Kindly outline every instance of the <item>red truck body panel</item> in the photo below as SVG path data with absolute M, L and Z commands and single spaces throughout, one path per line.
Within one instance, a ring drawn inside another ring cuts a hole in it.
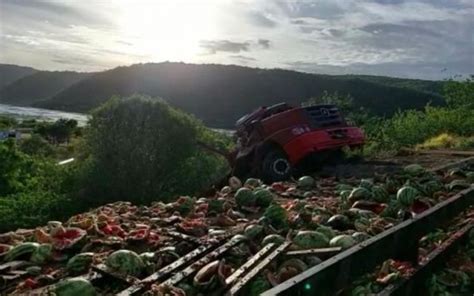
M 237 122 L 237 134 L 242 145 L 240 148 L 240 155 L 245 156 L 255 150 L 269 143 L 276 145 L 285 152 L 291 165 L 295 165 L 306 156 L 314 152 L 339 149 L 343 147 L 359 147 L 364 144 L 365 138 L 363 131 L 359 128 L 348 125 L 336 106 L 332 105 L 320 105 L 304 107 L 292 107 L 282 103 L 268 108 L 262 107 L 247 115 Z

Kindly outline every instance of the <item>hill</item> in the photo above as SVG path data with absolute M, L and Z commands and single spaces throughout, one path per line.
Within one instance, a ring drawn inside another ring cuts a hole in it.
M 6 64 L 0 64 L 0 89 L 5 86 L 21 78 L 31 74 L 38 71 L 32 68 L 14 65 Z
M 38 71 L 30 75 L 21 78 L 11 83 L 0 90 L 0 103 L 24 106 L 30 106 L 39 101 L 45 100 L 50 98 L 79 81 L 93 74 L 90 73 L 82 73 L 67 71 L 60 72 Z
M 355 104 L 367 108 L 377 114 L 391 114 L 399 109 L 412 108 L 421 108 L 431 101 L 434 106 L 444 103 L 440 94 L 413 89 L 393 82 L 382 83 L 369 76 L 336 76 L 302 73 L 288 70 L 251 68 L 231 65 L 217 65 L 209 64 L 203 65 L 165 62 L 159 63 L 138 64 L 126 67 L 120 67 L 93 75 L 75 84 L 46 101 L 39 102 L 35 105 L 39 107 L 79 112 L 86 112 L 98 106 L 113 95 L 127 95 L 139 93 L 162 97 L 171 104 L 195 115 L 210 126 L 227 128 L 232 127 L 236 119 L 260 105 L 269 105 L 284 101 L 293 104 L 299 104 L 310 97 L 319 96 L 326 90 L 331 93 L 337 91 L 341 94 L 351 94 L 354 98 Z M 399 84 L 407 79 L 395 80 Z
M 443 91 L 443 85 L 444 81 L 425 80 L 417 79 L 410 79 L 390 77 L 383 76 L 361 75 L 348 75 L 340 77 L 353 78 L 360 78 L 369 81 L 385 85 L 410 89 L 425 92 L 427 93 L 441 95 Z

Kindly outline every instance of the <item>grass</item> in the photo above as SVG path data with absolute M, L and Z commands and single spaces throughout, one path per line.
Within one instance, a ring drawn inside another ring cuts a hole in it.
M 474 137 L 464 137 L 451 134 L 447 133 L 442 133 L 437 136 L 429 138 L 421 144 L 416 145 L 416 149 L 425 149 L 429 150 L 438 149 L 456 149 L 463 150 L 474 149 Z

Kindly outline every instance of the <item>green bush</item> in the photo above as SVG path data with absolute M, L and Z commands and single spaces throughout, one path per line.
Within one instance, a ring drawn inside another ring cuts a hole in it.
M 453 109 L 449 108 L 433 107 L 427 106 L 424 111 L 409 110 L 397 113 L 395 116 L 387 121 L 382 132 L 383 136 L 378 137 L 387 139 L 384 147 L 391 147 L 398 148 L 404 146 L 412 146 L 419 143 L 423 143 L 424 141 L 441 133 L 445 133 L 454 134 L 462 136 L 469 136 L 474 134 L 474 110 L 461 108 L 457 108 Z
M 44 225 L 47 221 L 64 219 L 70 214 L 69 202 L 64 195 L 59 195 L 50 191 L 27 191 L 0 197 L 0 232 L 4 232 L 17 229 L 18 228 L 33 228 L 39 225 Z
M 40 135 L 36 134 L 32 134 L 30 138 L 25 139 L 20 142 L 20 150 L 24 153 L 30 155 L 40 156 L 45 157 L 49 157 L 54 156 L 54 148 L 43 138 Z
M 54 220 L 61 219 L 67 216 L 75 208 L 70 207 L 71 203 L 66 200 L 67 192 L 73 188 L 74 180 L 73 181 L 74 171 L 69 167 L 56 166 L 55 162 L 38 156 L 33 156 L 22 153 L 14 140 L 8 140 L 0 143 L 0 232 L 39 225 L 49 220 Z
M 138 203 L 146 203 L 158 200 L 165 200 L 177 194 L 190 194 L 206 187 L 224 165 L 223 161 L 212 155 L 205 155 L 196 144 L 199 139 L 216 139 L 216 135 L 211 133 L 195 118 L 169 106 L 163 100 L 136 95 L 126 98 L 113 98 L 104 105 L 93 112 L 86 140 L 90 155 L 84 165 L 82 175 L 86 189 L 82 199 L 91 205 L 118 200 L 132 200 Z

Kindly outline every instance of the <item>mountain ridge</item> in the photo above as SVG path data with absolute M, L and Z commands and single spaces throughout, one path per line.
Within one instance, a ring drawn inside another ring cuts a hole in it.
M 208 64 L 194 64 L 167 62 L 121 66 L 108 70 L 87 75 L 46 99 L 29 102 L 32 106 L 66 111 L 87 112 L 96 107 L 114 95 L 125 96 L 137 93 L 145 94 L 154 97 L 161 97 L 173 105 L 197 116 L 210 126 L 228 128 L 242 115 L 261 105 L 269 105 L 283 101 L 296 105 L 309 98 L 322 95 L 326 91 L 353 95 L 356 106 L 364 107 L 379 115 L 391 115 L 399 109 L 413 108 L 421 109 L 430 101 L 434 106 L 443 104 L 441 81 L 419 80 L 367 75 L 336 75 L 314 74 L 281 69 L 267 69 L 230 65 Z

